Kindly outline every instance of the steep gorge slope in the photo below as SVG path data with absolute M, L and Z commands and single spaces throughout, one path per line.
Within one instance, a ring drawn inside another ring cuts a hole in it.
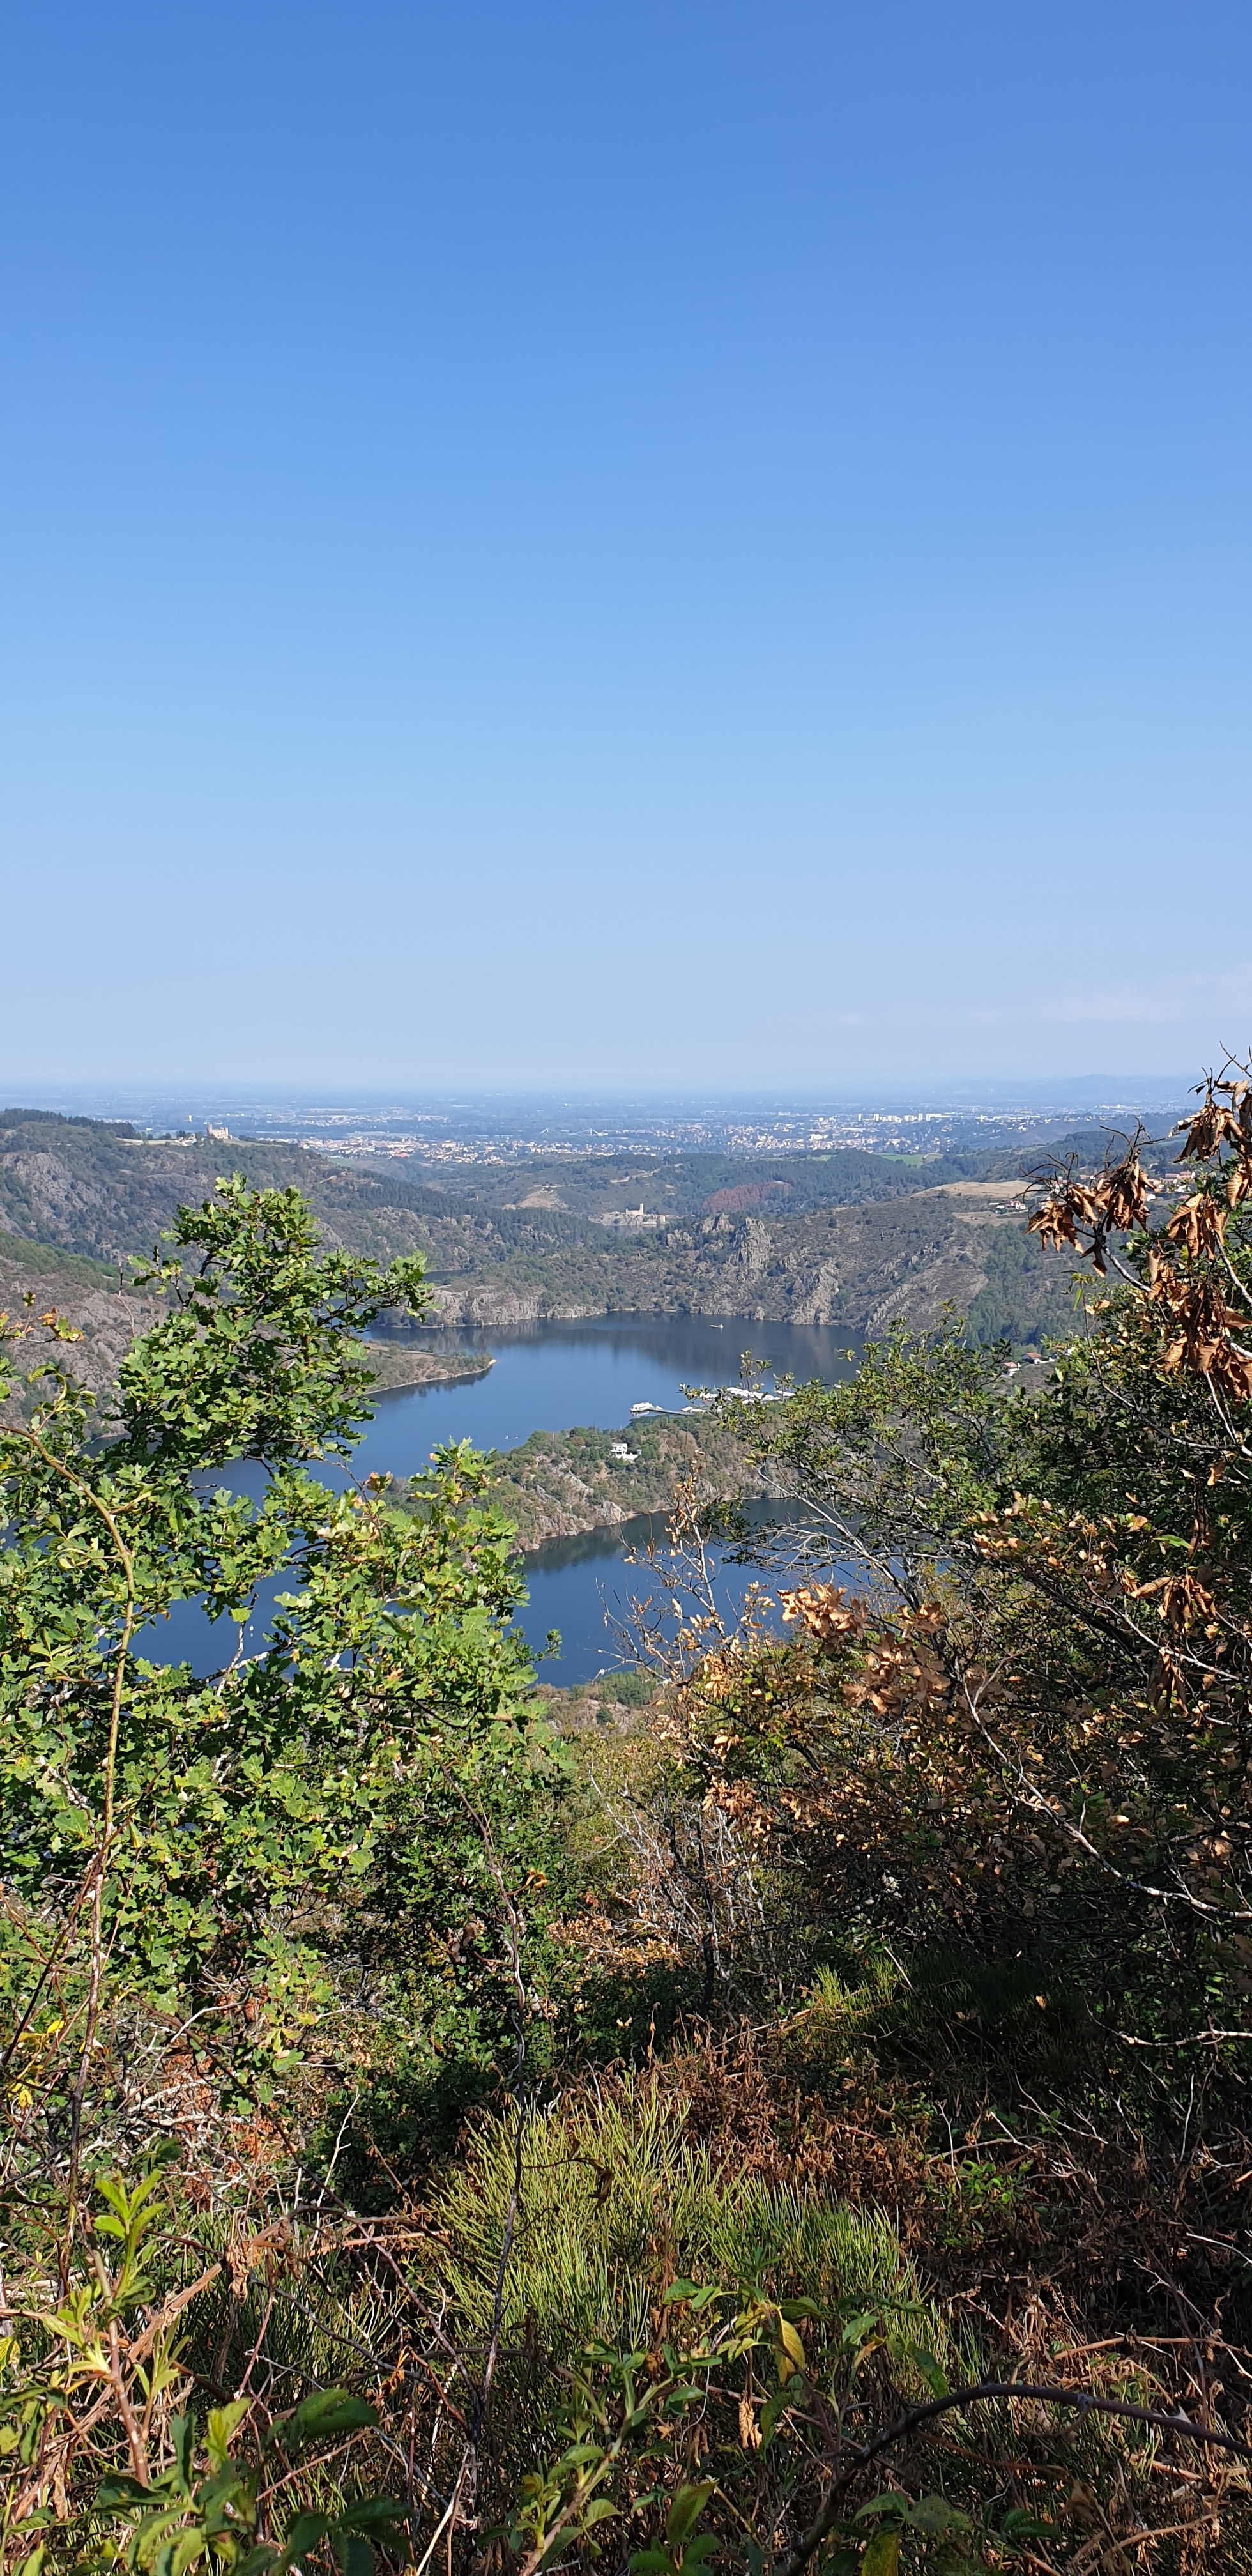
M 879 1172 L 883 1157 L 829 1156 L 826 1172 L 787 1192 L 766 1187 L 750 1158 L 735 1189 L 709 1157 L 678 1173 L 674 1193 L 688 1200 L 705 1180 L 717 1182 L 701 1206 L 651 1232 L 608 1231 L 591 1216 L 554 1206 L 505 1201 L 505 1187 L 526 1198 L 526 1173 L 485 1167 L 472 1197 L 389 1174 L 376 1176 L 304 1148 L 260 1142 L 139 1138 L 123 1126 L 28 1112 L 0 1112 L 0 1226 L 15 1242 L 110 1267 L 93 1280 L 63 1276 L 60 1303 L 114 1367 L 127 1312 L 116 1283 L 172 1222 L 179 1203 L 202 1201 L 223 1170 L 242 1169 L 255 1185 L 301 1188 L 312 1204 L 327 1242 L 381 1258 L 420 1249 L 428 1258 L 440 1321 L 487 1326 L 616 1312 L 694 1313 L 883 1329 L 897 1316 L 924 1329 L 948 1303 L 973 1316 L 975 1330 L 1025 1341 L 1066 1327 L 1067 1265 L 1041 1252 L 1008 1202 L 1012 1184 L 972 1178 L 907 1189 L 900 1167 Z M 830 1204 L 804 1204 L 821 1186 L 844 1195 Z M 625 1184 L 617 1174 L 604 1194 L 620 1198 Z
M 299 1187 L 313 1203 L 327 1240 L 386 1258 L 421 1243 L 423 1209 L 441 1204 L 439 1194 L 405 1182 L 381 1182 L 304 1148 L 261 1142 L 142 1138 L 122 1125 L 23 1111 L 0 1112 L 0 1228 L 13 1235 L 109 1263 L 150 1253 L 158 1235 L 170 1226 L 180 1203 L 197 1204 L 211 1193 L 219 1175 L 241 1167 L 255 1186 Z
M 0 1311 L 19 1332 L 28 1319 L 56 1311 L 77 1330 L 81 1339 L 63 1346 L 60 1355 L 69 1372 L 99 1397 L 114 1382 L 122 1356 L 136 1334 L 157 1321 L 157 1302 L 123 1284 L 117 1269 L 0 1232 Z M 50 1390 L 45 1386 L 23 1384 L 0 1418 L 21 1419 Z M 46 1339 L 35 1335 L 31 1341 L 27 1369 L 20 1348 L 15 1357 L 16 1374 L 22 1382 L 47 1351 Z
M 989 1338 L 1002 1330 L 1022 1342 L 1065 1328 L 1068 1312 L 1068 1265 L 1042 1252 L 1017 1211 L 945 1188 L 912 1193 L 867 1206 L 825 1208 L 794 1216 L 722 1215 L 648 1236 L 616 1237 L 603 1247 L 591 1244 L 512 1254 L 461 1272 L 436 1271 L 436 1296 L 444 1320 L 488 1327 L 614 1311 L 685 1312 L 883 1330 L 898 1316 L 919 1330 L 931 1327 L 947 1303 L 983 1322 L 977 1309 L 990 1301 Z

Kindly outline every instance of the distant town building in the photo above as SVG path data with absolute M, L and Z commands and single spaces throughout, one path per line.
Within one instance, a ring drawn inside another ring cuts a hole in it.
M 595 1220 L 610 1230 L 640 1231 L 660 1228 L 668 1222 L 662 1213 L 647 1211 L 642 1202 L 637 1209 L 612 1210 L 602 1214 Z

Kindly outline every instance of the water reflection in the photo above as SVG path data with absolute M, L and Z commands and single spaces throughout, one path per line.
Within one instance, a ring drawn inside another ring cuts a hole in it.
M 630 1657 L 628 1637 L 633 1602 L 651 1602 L 667 1635 L 679 1624 L 667 1605 L 670 1593 L 663 1565 L 648 1563 L 649 1546 L 665 1547 L 665 1517 L 644 1515 L 623 1524 L 619 1530 L 591 1532 L 550 1543 L 525 1559 L 529 1599 L 520 1620 L 534 1655 L 543 1655 L 547 1631 L 557 1629 L 562 1637 L 560 1654 L 543 1662 L 544 1677 L 565 1686 L 584 1681 Z M 707 1550 L 717 1608 L 729 1627 L 737 1622 L 750 1584 L 764 1580 L 757 1568 L 737 1562 L 732 1551 L 714 1545 Z M 743 1514 L 750 1527 L 788 1526 L 785 1507 L 762 1501 L 748 1504 Z
M 434 1445 L 468 1436 L 479 1448 L 512 1448 L 537 1428 L 559 1430 L 585 1425 L 610 1430 L 626 1425 L 633 1402 L 683 1408 L 683 1385 L 733 1383 L 744 1351 L 799 1383 L 817 1377 L 830 1384 L 853 1373 L 853 1337 L 837 1328 L 701 1318 L 629 1317 L 511 1328 L 506 1332 L 421 1333 L 413 1337 L 426 1347 L 492 1349 L 496 1363 L 485 1378 L 382 1395 L 351 1465 L 354 1479 L 376 1471 L 409 1476 L 424 1466 Z M 547 1677 L 564 1685 L 584 1681 L 620 1659 L 614 1628 L 627 1616 L 630 1599 L 656 1588 L 647 1566 L 628 1566 L 624 1558 L 663 1538 L 663 1521 L 643 1516 L 616 1529 L 592 1531 L 551 1542 L 525 1560 L 529 1598 L 519 1620 L 533 1654 L 542 1654 L 549 1630 L 561 1630 L 561 1653 L 542 1667 Z M 158 1661 L 188 1661 L 201 1676 L 218 1670 L 234 1651 L 238 1631 L 229 1619 L 210 1624 L 197 1602 L 186 1602 L 144 1632 L 137 1649 Z M 290 1581 L 277 1576 L 258 1592 L 243 1640 L 244 1654 L 260 1650 L 276 1596 Z M 716 1551 L 719 1606 L 734 1618 L 753 1572 L 730 1563 Z M 229 1476 L 233 1490 L 259 1492 L 264 1470 L 242 1465 Z M 329 1461 L 318 1470 L 328 1484 L 341 1486 L 348 1471 Z M 754 1506 L 754 1515 L 770 1516 L 769 1506 Z
M 682 1409 L 685 1385 L 715 1385 L 737 1381 L 743 1353 L 800 1383 L 816 1377 L 830 1384 L 851 1373 L 856 1338 L 840 1328 L 695 1317 L 631 1316 L 440 1334 L 415 1332 L 410 1337 L 418 1347 L 492 1351 L 495 1364 L 484 1377 L 455 1384 L 398 1391 L 381 1398 L 361 1452 L 372 1470 L 410 1475 L 436 1444 L 467 1436 L 482 1448 L 505 1449 L 518 1445 L 537 1429 L 560 1431 L 584 1425 L 613 1430 L 627 1423 L 633 1403 Z

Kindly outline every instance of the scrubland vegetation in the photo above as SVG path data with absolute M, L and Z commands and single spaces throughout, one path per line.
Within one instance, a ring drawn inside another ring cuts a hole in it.
M 679 1490 L 666 1549 L 640 1567 L 633 1675 L 589 1705 L 537 1689 L 515 1628 L 519 1565 L 486 1463 L 461 1446 L 401 1491 L 372 1480 L 332 1495 L 310 1468 L 351 1448 L 368 1402 L 358 1336 L 386 1310 L 424 1311 L 423 1265 L 326 1249 L 298 1192 L 220 1183 L 137 1286 L 156 1318 L 94 1401 L 56 1311 L 17 1303 L 4 1331 L 13 1428 L 0 1432 L 4 2162 L 0 2425 L 6 2563 L 30 2576 L 75 2568 L 424 2570 L 499 2576 L 891 2571 L 1252 2569 L 1248 2257 L 1252 1705 L 1252 1090 L 1228 1071 L 1181 1139 L 1191 1192 L 1161 1201 L 1137 1144 L 1102 1174 L 1063 1168 L 1032 1222 L 1088 1284 L 1046 1382 L 1022 1394 L 955 1316 L 872 1343 L 855 1381 L 724 1414 L 759 1478 L 794 1498 L 807 1537 L 769 1540 L 744 1626 L 728 1634 L 704 1578 L 710 1507 Z M 240 1651 L 207 1680 L 145 1659 L 154 1620 L 194 1596 L 240 1620 Z M 263 1652 L 241 1652 L 255 1586 L 284 1584 Z

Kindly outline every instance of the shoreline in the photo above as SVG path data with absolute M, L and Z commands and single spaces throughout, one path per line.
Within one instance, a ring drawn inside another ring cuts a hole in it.
M 408 1348 L 371 1340 L 365 1346 L 371 1368 L 374 1390 L 380 1394 L 407 1392 L 417 1388 L 473 1381 L 486 1375 L 495 1363 L 494 1353 L 469 1350 L 446 1353 Z
M 665 1518 L 679 1483 L 694 1483 L 706 1501 L 778 1500 L 776 1482 L 758 1469 L 729 1427 L 707 1414 L 699 1417 L 651 1416 L 615 1432 L 584 1428 L 562 1433 L 538 1432 L 498 1458 L 489 1499 L 514 1526 L 516 1550 L 525 1557 L 548 1545 L 610 1533 L 641 1518 Z

